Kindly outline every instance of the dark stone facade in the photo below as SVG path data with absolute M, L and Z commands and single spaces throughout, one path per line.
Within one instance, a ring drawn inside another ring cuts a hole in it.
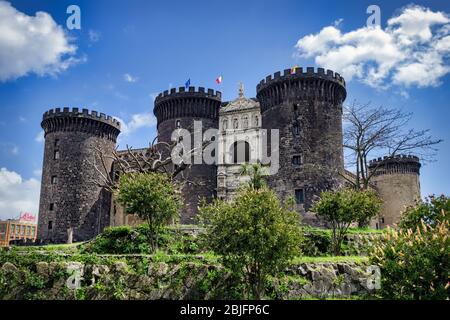
M 206 90 L 200 86 L 197 91 L 193 86 L 186 91 L 184 87 L 177 89 L 174 88 L 169 91 L 162 92 L 156 99 L 155 104 L 154 113 L 157 118 L 158 141 L 167 142 L 171 142 L 173 132 L 178 128 L 183 128 L 191 132 L 191 145 L 194 149 L 194 121 L 202 121 L 202 136 L 205 131 L 212 128 L 217 130 L 218 126 L 218 116 L 221 103 L 221 92 L 210 89 Z M 188 183 L 183 189 L 184 205 L 181 216 L 180 223 L 187 224 L 195 223 L 195 217 L 198 211 L 198 205 L 201 198 L 211 201 L 215 195 L 217 186 L 217 169 L 216 165 L 198 164 L 192 163 L 191 167 L 183 172 L 184 176 L 192 183 Z M 187 151 L 192 148 L 186 147 Z
M 100 175 L 92 165 L 96 160 L 100 168 L 99 156 L 95 149 L 101 150 L 105 154 L 111 154 L 115 147 L 117 137 L 120 132 L 120 127 L 118 122 L 110 117 L 93 111 L 66 108 L 62 110 L 58 108 L 45 113 L 41 125 L 45 132 L 45 146 L 39 210 L 38 231 L 38 239 L 43 242 L 64 243 L 68 241 L 69 228 L 72 232 L 74 241 L 84 241 L 92 238 L 103 230 L 110 222 L 109 216 L 111 201 L 111 194 L 94 183 L 100 181 Z M 108 171 L 104 174 L 110 174 L 112 160 L 107 160 L 106 165 Z
M 290 68 L 282 73 L 278 72 L 262 81 L 257 85 L 257 98 L 261 105 L 262 119 L 262 129 L 279 129 L 279 155 L 280 167 L 278 173 L 269 177 L 268 182 L 282 200 L 295 195 L 297 190 L 299 200 L 298 209 L 303 214 L 309 209 L 321 191 L 328 190 L 337 187 L 340 183 L 338 171 L 344 169 L 343 154 L 342 104 L 346 97 L 345 81 L 340 75 L 329 70 L 309 68 L 305 71 L 298 67 L 292 75 Z M 304 221 L 316 225 L 315 217 L 310 215 L 304 215 Z M 270 134 L 268 130 L 268 139 L 270 142 Z

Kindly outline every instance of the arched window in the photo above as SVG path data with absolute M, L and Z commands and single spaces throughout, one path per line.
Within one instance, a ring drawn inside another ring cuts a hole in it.
M 237 118 L 235 118 L 233 122 L 233 127 L 234 129 L 238 129 L 239 127 L 239 122 Z
M 237 141 L 235 142 L 234 142 L 232 146 L 231 146 L 233 158 L 233 163 L 237 164 L 238 163 L 249 162 L 250 160 L 250 145 L 248 142 L 244 141 Z

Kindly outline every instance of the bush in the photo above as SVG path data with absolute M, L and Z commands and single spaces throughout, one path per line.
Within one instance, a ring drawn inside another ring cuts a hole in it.
M 259 300 L 264 292 L 264 285 L 268 276 L 275 275 L 285 267 L 290 259 L 299 253 L 301 235 L 299 225 L 299 218 L 297 213 L 282 206 L 274 193 L 265 187 L 258 189 L 247 187 L 239 192 L 233 202 L 226 202 L 217 199 L 213 204 L 201 207 L 201 219 L 206 225 L 208 243 L 215 253 L 221 255 L 224 265 L 243 277 L 248 296 Z
M 381 297 L 389 299 L 419 299 L 423 300 L 450 299 L 450 284 L 449 280 L 450 268 L 450 245 L 449 220 L 439 220 L 434 226 L 428 225 L 423 221 L 414 229 L 389 230 L 375 246 L 370 256 L 371 263 L 379 266 L 381 273 Z
M 104 228 L 106 229 L 94 239 L 81 247 L 82 252 L 101 254 L 149 254 L 153 252 L 149 245 L 148 232 L 148 224 L 142 224 L 136 227 L 125 226 Z M 205 246 L 201 237 L 192 236 L 179 231 L 176 226 L 164 229 L 159 235 L 158 240 L 158 248 L 164 251 L 168 254 L 197 254 L 202 252 Z
M 422 203 L 420 202 L 415 206 L 407 208 L 403 214 L 400 222 L 399 227 L 405 230 L 410 228 L 414 229 L 421 224 L 422 219 L 427 225 L 435 226 L 439 222 L 445 221 L 450 221 L 450 198 L 443 195 L 436 197 L 432 195 L 426 199 L 426 201 Z
M 175 184 L 170 175 L 161 173 L 149 172 L 151 173 L 134 173 L 126 174 L 120 177 L 120 181 L 119 190 L 117 195 L 118 202 L 124 206 L 125 212 L 132 214 L 136 214 L 143 220 L 147 222 L 148 239 L 151 249 L 154 250 L 158 247 L 159 237 L 163 233 L 166 226 L 168 224 L 177 218 L 180 209 L 182 205 L 179 193 Z
M 378 214 L 380 209 L 381 201 L 373 191 L 366 190 L 362 191 L 351 189 L 345 189 L 334 192 L 330 191 L 322 192 L 319 202 L 315 203 L 311 211 L 316 212 L 318 216 L 323 218 L 330 224 L 332 231 L 332 243 L 334 255 L 340 255 L 342 243 L 352 223 L 367 221 Z

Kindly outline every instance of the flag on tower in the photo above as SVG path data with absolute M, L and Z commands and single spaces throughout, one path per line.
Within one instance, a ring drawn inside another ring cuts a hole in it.
M 216 83 L 219 84 L 222 82 L 222 75 L 220 75 L 220 76 L 216 78 Z
M 296 69 L 300 67 L 297 65 L 295 65 L 295 66 L 291 68 L 291 74 L 295 74 L 296 73 Z
M 189 77 L 189 79 L 185 82 L 185 89 L 187 90 L 189 87 L 191 82 Z

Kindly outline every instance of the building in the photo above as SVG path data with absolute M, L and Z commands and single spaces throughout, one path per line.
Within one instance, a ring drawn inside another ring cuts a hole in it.
M 344 183 L 341 177 L 344 170 L 343 148 L 342 105 L 347 95 L 345 81 L 338 73 L 320 68 L 295 68 L 269 75 L 256 86 L 256 98 L 245 97 L 242 84 L 237 98 L 229 102 L 223 101 L 221 92 L 210 89 L 190 87 L 173 88 L 160 93 L 155 100 L 154 113 L 157 119 L 158 141 L 168 143 L 180 142 L 187 143 L 195 150 L 201 150 L 202 143 L 210 143 L 216 147 L 208 150 L 207 157 L 216 160 L 207 163 L 197 151 L 193 153 L 194 162 L 184 172 L 190 182 L 183 190 L 185 206 L 181 213 L 181 224 L 195 224 L 200 198 L 210 201 L 216 197 L 231 199 L 239 185 L 247 179 L 239 174 L 241 164 L 245 162 L 255 162 L 269 158 L 272 165 L 277 154 L 278 170 L 268 177 L 268 183 L 282 201 L 290 197 L 296 198 L 298 214 L 306 224 L 323 227 L 324 223 L 308 210 L 323 191 L 340 188 Z M 93 111 L 66 108 L 58 109 L 44 112 L 42 126 L 45 132 L 45 146 L 38 229 L 38 238 L 44 242 L 66 242 L 87 240 L 99 233 L 107 226 L 140 223 L 136 218 L 127 216 L 114 200 L 110 193 L 98 186 L 98 180 L 105 176 L 115 177 L 114 164 L 111 159 L 102 165 L 102 171 L 94 170 L 92 163 L 99 162 L 98 151 L 108 156 L 115 148 L 120 129 L 119 123 L 110 117 Z M 384 201 L 383 213 L 377 226 L 381 228 L 397 222 L 404 207 L 420 194 L 419 177 L 420 162 L 415 158 L 405 155 L 397 166 L 398 159 L 385 159 L 377 164 L 377 168 L 387 168 L 379 171 L 375 177 L 374 186 Z M 272 144 L 272 140 L 278 140 L 278 145 Z M 135 152 L 146 152 L 145 148 Z
M 35 222 L 29 221 L 25 221 L 20 219 L 14 220 L 10 220 L 0 221 L 0 247 L 8 246 L 13 242 L 17 242 L 19 241 L 24 243 L 31 242 L 35 243 L 37 236 L 37 226 Z
M 238 187 L 249 178 L 241 174 L 241 167 L 243 163 L 253 163 L 260 162 L 262 157 L 262 151 L 261 147 L 262 139 L 260 128 L 261 128 L 261 115 L 259 103 L 253 99 L 246 98 L 244 95 L 244 88 L 241 83 L 238 98 L 226 104 L 220 109 L 219 114 L 218 150 L 217 175 L 217 194 L 218 198 L 228 200 L 232 199 Z

